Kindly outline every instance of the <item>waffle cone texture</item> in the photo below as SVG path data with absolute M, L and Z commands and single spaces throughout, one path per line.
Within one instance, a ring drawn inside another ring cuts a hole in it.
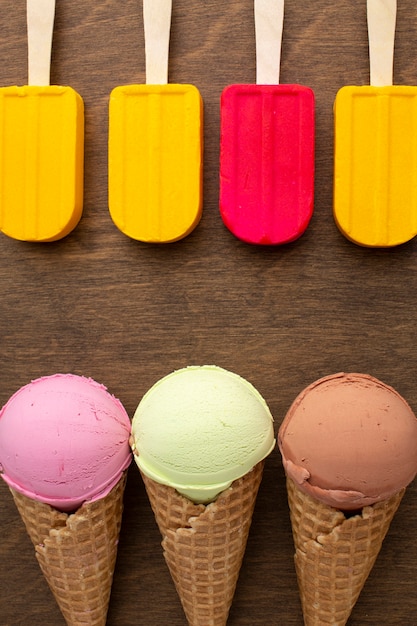
M 225 626 L 233 598 L 245 550 L 257 494 L 262 477 L 264 462 L 262 461 L 243 477 L 237 480 L 213 502 L 207 505 L 193 503 L 178 493 L 174 488 L 159 484 L 142 474 L 146 489 L 162 538 L 164 556 L 182 604 L 189 626 Z
M 105 626 L 117 553 L 123 506 L 123 497 L 126 479 L 126 472 L 108 495 L 101 499 L 90 503 L 85 503 L 73 514 L 63 513 L 46 504 L 31 499 L 12 489 L 13 498 L 35 548 L 36 556 L 42 571 L 53 593 L 68 626 Z
M 376 560 L 383 541 L 404 494 L 404 490 L 384 501 L 363 508 L 359 514 L 346 517 L 343 512 L 324 504 L 302 492 L 291 479 L 287 478 L 287 488 L 295 550 L 294 556 L 305 626 L 344 626 L 347 621 Z

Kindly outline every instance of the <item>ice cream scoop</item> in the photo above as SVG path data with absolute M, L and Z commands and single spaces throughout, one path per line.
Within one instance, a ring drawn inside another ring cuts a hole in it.
M 84 502 L 94 501 L 107 495 L 120 479 L 124 470 L 129 466 L 132 457 L 128 443 L 130 431 L 130 420 L 121 402 L 109 393 L 106 388 L 89 378 L 68 374 L 58 374 L 40 378 L 21 388 L 11 397 L 0 412 L 0 471 L 3 478 L 13 489 L 33 499 L 43 502 L 63 511 L 74 511 Z
M 228 488 L 233 481 L 243 476 L 272 451 L 274 444 L 273 418 L 265 401 L 256 389 L 247 381 L 238 375 L 216 366 L 191 366 L 173 372 L 156 383 L 143 397 L 134 415 L 132 423 L 132 446 L 135 452 L 135 459 L 141 471 L 155 481 L 174 488 L 194 502 L 211 502 L 221 492 Z
M 338 373 L 318 380 L 302 391 L 292 404 L 279 430 L 278 442 L 287 476 L 304 492 L 330 506 L 343 510 L 354 510 L 387 499 L 400 491 L 413 480 L 417 472 L 417 419 L 407 402 L 391 387 L 370 375 Z

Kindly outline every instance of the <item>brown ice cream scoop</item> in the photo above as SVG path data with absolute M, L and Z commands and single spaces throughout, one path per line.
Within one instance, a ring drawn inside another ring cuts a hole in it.
M 407 402 L 391 387 L 368 375 L 353 373 L 340 373 L 317 380 L 300 393 L 291 406 L 279 430 L 278 442 L 287 476 L 293 480 L 302 491 L 330 506 L 343 510 L 354 510 L 384 500 L 397 493 L 413 480 L 417 472 L 417 419 Z

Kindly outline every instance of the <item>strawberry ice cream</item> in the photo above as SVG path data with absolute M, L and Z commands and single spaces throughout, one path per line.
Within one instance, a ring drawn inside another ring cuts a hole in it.
M 74 511 L 84 502 L 94 501 L 107 495 L 120 479 L 123 472 L 129 465 L 132 457 L 128 442 L 130 431 L 130 420 L 122 404 L 101 385 L 91 379 L 70 374 L 58 374 L 37 379 L 23 387 L 14 394 L 0 411 L 0 474 L 10 487 L 31 498 L 43 502 L 63 511 Z

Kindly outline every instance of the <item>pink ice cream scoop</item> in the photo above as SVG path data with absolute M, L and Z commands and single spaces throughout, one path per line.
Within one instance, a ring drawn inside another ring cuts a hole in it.
M 23 387 L 14 394 L 0 411 L 0 473 L 9 486 L 31 498 L 48 504 L 62 511 L 76 510 L 83 502 L 97 500 L 108 494 L 130 463 L 132 457 L 128 441 L 130 433 L 130 420 L 121 402 L 109 393 L 106 388 L 91 379 L 70 374 L 58 374 L 37 379 Z
M 292 404 L 279 430 L 278 442 L 286 473 L 303 491 L 330 506 L 343 510 L 355 510 L 385 499 L 397 493 L 414 479 L 417 472 L 417 419 L 407 402 L 391 387 L 368 375 L 339 373 L 318 380 L 302 391 Z

